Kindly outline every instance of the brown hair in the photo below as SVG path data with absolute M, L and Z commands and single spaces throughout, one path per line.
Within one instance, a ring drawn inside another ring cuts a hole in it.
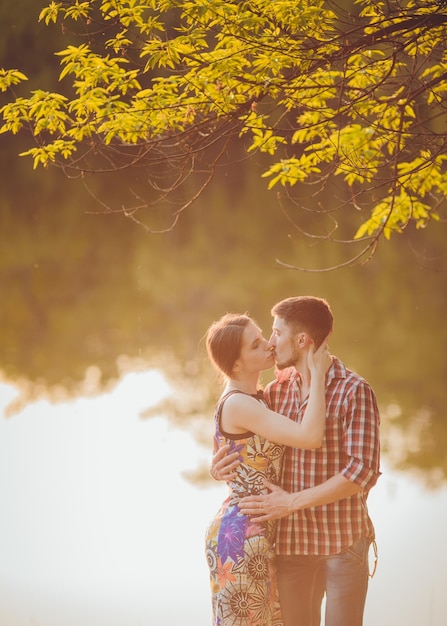
M 317 349 L 333 327 L 333 315 L 328 303 L 324 299 L 310 296 L 302 296 L 300 297 L 290 297 L 275 304 L 271 311 L 272 315 L 279 317 L 290 327 L 294 335 L 300 332 L 307 332 L 313 340 Z
M 218 370 L 226 376 L 231 377 L 233 368 L 235 363 L 240 356 L 242 345 L 242 336 L 245 328 L 252 320 L 246 315 L 227 313 L 210 326 L 206 334 L 206 345 L 209 357 L 211 361 Z

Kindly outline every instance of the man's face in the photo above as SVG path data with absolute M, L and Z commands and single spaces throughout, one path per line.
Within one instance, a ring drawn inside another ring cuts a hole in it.
M 285 322 L 282 318 L 275 316 L 272 327 L 272 334 L 270 339 L 270 343 L 274 348 L 274 352 L 277 369 L 283 369 L 291 366 L 295 366 L 299 359 L 299 354 L 295 345 L 297 337 L 292 335 L 290 327 Z

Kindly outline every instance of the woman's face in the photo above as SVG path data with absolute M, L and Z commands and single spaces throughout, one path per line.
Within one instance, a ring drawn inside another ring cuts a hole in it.
M 251 320 L 244 329 L 242 337 L 242 342 L 241 353 L 237 362 L 240 366 L 241 371 L 248 372 L 252 372 L 259 371 L 271 368 L 274 362 L 272 347 L 269 341 L 263 337 L 262 330 Z

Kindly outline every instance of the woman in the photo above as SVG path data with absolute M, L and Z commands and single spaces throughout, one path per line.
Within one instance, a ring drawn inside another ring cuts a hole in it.
M 277 596 L 273 546 L 275 523 L 255 524 L 238 510 L 238 502 L 241 497 L 266 492 L 263 479 L 278 484 L 284 445 L 311 449 L 321 447 L 325 423 L 325 374 L 331 362 L 325 341 L 317 351 L 309 352 L 309 367 L 311 371 L 311 385 L 306 412 L 300 425 L 268 409 L 258 388 L 260 372 L 274 365 L 272 347 L 253 320 L 245 315 L 227 314 L 208 328 L 206 341 L 209 358 L 225 380 L 225 387 L 215 409 L 214 453 L 225 445 L 231 453 L 238 452 L 240 463 L 228 482 L 230 492 L 208 529 L 206 539 L 206 550 L 210 573 L 212 594 L 213 626 L 280 626 L 281 620 Z

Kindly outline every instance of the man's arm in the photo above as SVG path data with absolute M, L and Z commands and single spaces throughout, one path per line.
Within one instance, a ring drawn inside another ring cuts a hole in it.
M 351 496 L 362 491 L 362 487 L 346 478 L 340 473 L 335 475 L 323 483 L 296 493 L 289 493 L 277 486 L 265 481 L 265 485 L 271 490 L 269 494 L 243 497 L 238 504 L 242 513 L 251 516 L 253 521 L 260 522 L 284 517 L 298 510 L 328 504 Z
M 265 495 L 251 496 L 241 499 L 239 506 L 242 512 L 253 517 L 254 521 L 264 521 L 284 517 L 298 510 L 324 505 L 344 499 L 371 488 L 376 482 L 380 474 L 379 468 L 380 452 L 379 424 L 380 418 L 374 393 L 366 382 L 362 382 L 349 399 L 347 411 L 347 427 L 344 442 L 344 453 L 348 460 L 343 470 L 318 485 L 293 493 L 289 493 L 270 483 L 265 485 L 270 489 L 270 493 Z

